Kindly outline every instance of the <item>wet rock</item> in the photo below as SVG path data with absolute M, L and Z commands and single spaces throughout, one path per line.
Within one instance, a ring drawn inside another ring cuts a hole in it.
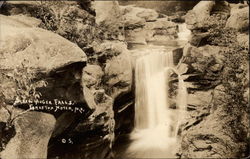
M 55 125 L 55 119 L 52 115 L 44 113 L 38 112 L 30 112 L 23 114 L 14 120 L 14 125 L 16 133 L 14 137 L 10 139 L 4 150 L 0 153 L 1 158 L 6 159 L 11 158 L 15 159 L 16 158 L 46 158 L 47 156 L 47 149 L 48 143 Z M 14 108 L 13 111 L 15 115 L 22 113 L 22 110 Z M 9 114 L 2 108 L 0 114 L 1 112 L 1 117 L 5 114 Z M 8 121 L 5 117 L 4 122 Z
M 247 31 L 249 27 L 249 7 L 244 7 L 246 8 L 236 9 L 232 9 L 231 14 L 231 15 L 228 19 L 227 24 L 226 22 L 226 27 L 237 29 L 239 31 Z
M 172 51 L 173 53 L 173 60 L 175 65 L 177 65 L 182 57 L 183 55 L 183 48 L 178 48 Z
M 183 63 L 180 63 L 177 68 L 178 71 L 181 75 L 186 73 L 188 70 L 188 65 Z

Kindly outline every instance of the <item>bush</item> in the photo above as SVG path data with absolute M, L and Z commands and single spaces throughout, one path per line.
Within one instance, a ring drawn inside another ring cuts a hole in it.
M 25 111 L 21 112 L 21 113 L 14 116 L 13 107 L 14 109 L 14 104 L 7 106 L 6 101 L 10 98 L 16 100 L 32 100 L 39 99 L 42 95 L 41 93 L 37 91 L 37 88 L 45 87 L 47 84 L 45 81 L 41 80 L 35 79 L 36 75 L 36 72 L 27 66 L 23 63 L 20 67 L 16 68 L 12 71 L 7 73 L 3 73 L 1 74 L 3 81 L 8 81 L 13 84 L 9 85 L 5 84 L 6 83 L 1 83 L 0 88 L 1 91 L 0 96 L 0 106 L 7 110 L 8 114 L 9 114 L 9 118 L 6 125 L 8 129 L 8 127 L 12 127 L 13 125 L 14 120 L 16 119 L 27 112 L 31 110 L 32 109 L 28 109 Z

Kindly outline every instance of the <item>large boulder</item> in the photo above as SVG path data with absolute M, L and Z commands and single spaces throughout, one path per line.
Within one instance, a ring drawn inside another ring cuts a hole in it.
M 94 14 L 89 1 L 79 2 L 81 1 L 20 1 L 9 1 L 5 2 L 1 9 L 0 13 L 6 15 L 25 15 L 29 17 L 33 17 L 43 20 L 39 26 L 47 30 L 50 30 L 77 44 L 82 49 L 92 42 L 96 36 L 95 31 L 95 21 Z
M 187 25 L 188 29 L 192 29 L 202 27 L 203 23 L 210 15 L 210 13 L 214 6 L 216 2 L 214 1 L 200 1 L 193 9 L 189 11 L 185 17 L 185 21 Z
M 0 15 L 1 21 L 3 23 L 1 26 L 2 33 L 1 36 L 1 46 L 0 53 L 2 57 L 0 61 L 0 69 L 13 69 L 21 65 L 23 62 L 28 61 L 29 67 L 43 71 L 47 73 L 74 63 L 86 63 L 87 58 L 84 52 L 76 45 L 58 35 L 48 31 L 39 28 L 31 27 L 26 27 L 25 24 L 21 23 L 17 21 L 14 24 L 16 25 L 10 25 L 11 18 L 7 16 Z
M 228 19 L 227 24 L 226 22 L 226 27 L 233 28 L 239 31 L 248 31 L 249 27 L 249 7 L 243 7 L 245 8 L 236 9 L 232 9 L 231 11 L 231 15 Z
M 1 43 L 0 53 L 2 57 L 0 60 L 0 69 L 5 71 L 5 73 L 13 74 L 13 70 L 20 68 L 29 68 L 34 72 L 31 78 L 36 78 L 39 80 L 44 80 L 48 83 L 46 88 L 39 88 L 39 92 L 41 92 L 44 99 L 51 100 L 56 99 L 54 98 L 71 100 L 79 102 L 84 102 L 80 84 L 81 70 L 86 64 L 87 58 L 85 54 L 77 45 L 54 33 L 35 27 L 34 25 L 37 20 L 33 18 L 22 16 L 23 22 L 16 20 L 16 16 L 8 16 L 0 15 L 1 21 L 2 22 L 1 29 L 3 32 L 0 39 Z M 7 89 L 2 90 L 7 98 L 13 100 L 17 93 L 8 88 L 14 88 L 15 81 L 11 81 L 1 75 L 2 82 L 4 82 Z
M 44 113 L 38 112 L 29 112 L 19 115 L 24 111 L 19 109 L 12 109 L 13 116 L 21 115 L 15 119 L 13 123 L 15 134 L 9 141 L 6 145 L 3 151 L 0 152 L 0 157 L 3 159 L 7 159 L 11 158 L 15 159 L 22 158 L 47 158 L 48 143 L 54 128 L 56 119 L 52 115 Z M 10 114 L 4 108 L 0 108 L 0 115 L 1 117 L 0 122 L 6 123 L 8 119 Z M 3 138 L 5 137 L 7 136 L 3 136 Z

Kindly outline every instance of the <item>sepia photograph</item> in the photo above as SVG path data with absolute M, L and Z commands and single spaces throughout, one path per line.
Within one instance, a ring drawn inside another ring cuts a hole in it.
M 188 159 L 225 158 L 246 159 L 250 157 L 249 53 L 249 0 L 25 0 L 0 0 L 0 159 L 158 159 Z

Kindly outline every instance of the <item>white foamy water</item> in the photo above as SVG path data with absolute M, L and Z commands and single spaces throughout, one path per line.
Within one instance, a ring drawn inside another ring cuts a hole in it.
M 183 23 L 178 25 L 179 30 L 178 35 L 178 40 L 184 41 L 188 41 L 190 36 L 191 36 L 191 31 L 188 29 L 187 28 L 186 23 Z
M 177 98 L 182 101 L 177 103 L 178 105 L 178 109 L 170 109 L 169 106 L 168 90 L 169 74 L 174 71 L 173 56 L 172 52 L 161 52 L 163 51 L 155 52 L 155 51 L 141 57 L 136 60 L 135 76 L 136 90 L 135 117 L 135 129 L 131 135 L 132 142 L 128 150 L 133 156 L 137 158 L 165 158 L 169 157 L 173 158 L 176 152 L 177 136 L 177 131 L 181 122 L 179 121 L 182 117 L 180 114 L 178 117 L 178 113 L 185 111 L 186 107 L 186 88 L 183 80 L 179 77 L 179 85 Z

